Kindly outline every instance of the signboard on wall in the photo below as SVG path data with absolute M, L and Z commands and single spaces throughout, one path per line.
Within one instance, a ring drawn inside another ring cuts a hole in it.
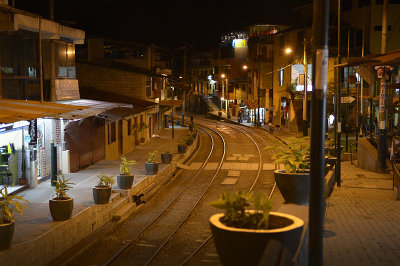
M 243 39 L 234 39 L 233 42 L 233 47 L 238 48 L 246 48 L 247 46 L 247 40 Z

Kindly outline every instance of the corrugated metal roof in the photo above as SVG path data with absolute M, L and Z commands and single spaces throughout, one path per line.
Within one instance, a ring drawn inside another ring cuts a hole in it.
M 107 99 L 108 101 L 115 102 L 126 103 L 131 104 L 136 107 L 140 107 L 151 108 L 157 105 L 157 103 L 142 99 L 133 96 L 123 95 L 116 94 L 108 91 L 102 91 L 95 88 L 92 88 L 80 86 L 80 96 L 83 98 L 87 99 L 100 100 Z M 114 88 L 115 91 L 118 88 Z
M 137 107 L 133 108 L 122 107 L 118 107 L 116 108 L 110 109 L 106 111 L 99 114 L 98 116 L 109 120 L 117 120 L 133 115 L 146 111 L 146 108 Z
M 88 99 L 79 99 L 77 100 L 58 101 L 57 103 L 59 103 L 67 105 L 72 104 L 70 105 L 85 107 L 84 109 L 79 110 L 75 110 L 65 113 L 53 116 L 57 118 L 71 119 L 75 119 L 84 118 L 97 115 L 107 110 L 112 109 L 117 107 L 128 106 L 126 103 L 118 103 L 92 100 Z
M 22 100 L 4 99 L 0 99 L 0 123 L 11 123 L 19 121 L 36 119 L 37 118 L 50 117 L 54 117 L 70 112 L 82 111 L 89 107 L 81 106 L 77 106 L 69 103 L 67 104 L 63 104 L 50 102 L 28 101 Z

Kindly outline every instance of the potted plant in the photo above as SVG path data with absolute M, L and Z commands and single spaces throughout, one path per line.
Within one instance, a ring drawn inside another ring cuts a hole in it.
M 62 176 L 53 181 L 56 185 L 55 186 L 56 197 L 49 200 L 49 204 L 51 216 L 52 216 L 53 220 L 58 221 L 64 221 L 70 219 L 72 215 L 73 207 L 73 199 L 67 196 L 66 192 L 72 188 L 73 183 L 68 181 L 70 180 L 65 178 L 63 174 Z
M 227 113 L 227 118 L 230 119 L 231 119 L 231 114 L 229 110 Z
M 189 134 L 185 136 L 185 144 L 189 146 L 193 144 L 194 140 L 194 139 L 191 134 Z
M 276 142 L 274 146 L 265 147 L 268 150 L 273 150 L 274 153 L 272 157 L 277 164 L 282 163 L 285 169 L 273 171 L 276 183 L 286 203 L 304 204 L 308 204 L 309 200 L 310 166 L 310 161 L 309 157 L 310 151 L 310 137 L 296 138 L 292 137 L 287 139 L 289 145 L 284 146 Z
M 185 153 L 187 149 L 186 140 L 186 136 L 183 136 L 181 140 L 178 144 L 178 153 L 181 154 Z
M 117 183 L 119 188 L 122 189 L 130 189 L 132 186 L 134 178 L 134 175 L 130 173 L 131 169 L 129 167 L 137 162 L 133 160 L 128 161 L 126 157 L 123 154 L 121 157 L 120 172 L 117 176 Z
M 112 186 L 115 182 L 114 177 L 112 174 L 111 176 L 103 174 L 99 174 L 96 176 L 100 179 L 99 180 L 96 186 L 93 187 L 93 195 L 95 204 L 105 204 L 109 203 L 109 201 L 111 194 Z
M 24 208 L 28 208 L 22 202 L 30 203 L 22 197 L 17 195 L 9 195 L 8 193 L 7 186 L 0 189 L 0 239 L 0 251 L 7 249 L 11 246 L 12 236 L 13 238 L 15 218 L 14 213 L 17 212 L 21 215 L 23 214 Z
M 288 250 L 292 254 L 294 254 L 300 242 L 302 232 L 304 225 L 304 221 L 298 217 L 278 212 L 271 212 L 271 200 L 266 197 L 262 198 L 261 194 L 250 193 L 246 194 L 241 192 L 232 193 L 228 192 L 222 192 L 218 200 L 210 203 L 210 205 L 219 209 L 225 210 L 225 213 L 218 213 L 211 216 L 209 220 L 214 242 L 220 259 L 223 265 L 258 265 L 262 255 L 269 241 L 273 239 L 282 243 Z
M 143 143 L 145 142 L 145 138 L 146 130 L 148 127 L 148 125 L 144 122 L 142 122 L 141 125 L 141 142 Z
M 167 164 L 171 163 L 172 159 L 172 153 L 169 151 L 165 151 L 167 152 L 161 153 L 161 159 L 163 164 Z
M 156 158 L 158 151 L 152 151 L 154 152 L 149 152 L 149 156 L 148 157 L 147 162 L 145 162 L 145 169 L 147 174 L 149 175 L 153 175 L 157 174 L 158 170 L 158 163 L 156 162 Z

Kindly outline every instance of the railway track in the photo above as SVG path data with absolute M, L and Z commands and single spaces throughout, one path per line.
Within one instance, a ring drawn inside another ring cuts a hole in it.
M 202 150 L 204 160 L 198 170 L 184 170 L 172 179 L 160 190 L 151 196 L 151 201 L 146 200 L 146 206 L 142 209 L 149 209 L 149 214 L 143 216 L 139 213 L 132 217 L 128 227 L 137 227 L 122 244 L 104 259 L 102 265 L 148 265 L 152 264 L 159 265 L 179 265 L 190 264 L 195 256 L 202 250 L 212 250 L 211 236 L 208 225 L 208 219 L 214 210 L 206 204 L 212 198 L 216 199 L 221 191 L 220 180 L 226 176 L 222 173 L 227 169 L 221 169 L 226 158 L 227 150 L 224 134 L 231 134 L 236 131 L 236 138 L 243 138 L 253 145 L 253 152 L 256 156 L 258 167 L 255 174 L 247 174 L 245 188 L 249 191 L 253 191 L 260 177 L 263 163 L 262 152 L 262 146 L 268 145 L 268 141 L 264 139 L 252 130 L 239 126 L 224 124 L 224 128 L 214 129 L 215 123 L 202 120 L 196 123 L 199 128 L 202 143 L 209 144 L 210 148 L 206 153 Z M 269 187 L 269 197 L 271 197 L 275 188 L 275 183 Z M 206 169 L 207 164 L 217 164 L 214 170 Z M 219 263 L 217 255 L 212 254 L 215 263 Z M 174 248 L 183 252 L 173 252 Z M 201 232 L 195 236 L 193 232 Z M 187 246 L 188 242 L 195 245 Z M 211 161 L 218 159 L 217 163 Z M 244 190 L 244 184 L 240 190 Z M 167 196 L 161 196 L 167 192 Z M 187 240 L 193 238 L 192 242 Z

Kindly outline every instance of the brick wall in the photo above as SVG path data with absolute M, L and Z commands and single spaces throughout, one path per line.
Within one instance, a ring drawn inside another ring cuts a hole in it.
M 145 82 L 146 80 L 145 75 L 137 73 L 126 71 L 118 70 L 111 68 L 93 65 L 86 63 L 76 63 L 77 71 L 77 78 L 79 82 L 79 87 L 93 87 L 101 91 L 117 93 L 118 94 L 130 96 L 142 99 L 146 99 Z M 106 101 L 108 99 L 103 99 Z

